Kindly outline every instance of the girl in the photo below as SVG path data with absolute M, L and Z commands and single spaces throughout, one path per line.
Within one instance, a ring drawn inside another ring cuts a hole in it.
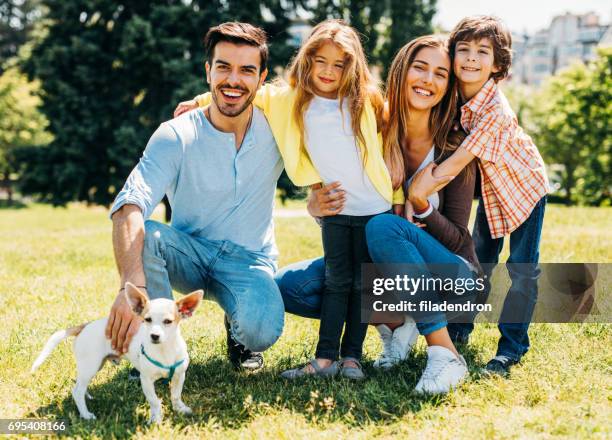
M 473 164 L 459 174 L 441 191 L 436 191 L 445 181 L 432 176 L 433 163 L 447 158 L 461 141 L 459 133 L 449 134 L 456 104 L 456 88 L 450 65 L 450 59 L 444 41 L 431 35 L 415 39 L 400 49 L 392 64 L 387 84 L 389 117 L 385 130 L 385 148 L 400 148 L 402 152 L 402 165 L 408 178 L 406 184 L 408 199 L 417 209 L 431 204 L 431 210 L 420 213 L 419 226 L 398 216 L 380 215 L 368 224 L 366 234 L 370 254 L 375 263 L 401 263 L 408 264 L 441 263 L 453 265 L 458 269 L 457 277 L 474 278 L 479 270 L 472 240 L 467 229 L 475 180 L 475 168 Z M 426 316 L 416 316 L 420 333 L 424 335 L 429 346 L 427 366 L 416 388 L 418 392 L 440 393 L 448 391 L 459 384 L 467 374 L 467 366 L 449 338 L 444 314 L 430 314 Z M 302 316 L 315 317 L 319 315 L 323 286 L 321 282 L 327 275 L 320 259 L 297 263 L 281 270 L 276 278 L 286 306 L 291 305 L 291 312 Z M 317 192 L 309 203 L 309 211 L 316 216 L 333 216 L 341 202 Z M 397 324 L 388 324 L 388 329 L 396 331 Z
M 357 32 L 340 20 L 328 20 L 317 25 L 290 65 L 288 73 L 289 84 L 285 86 L 265 85 L 257 95 L 254 104 L 262 108 L 268 120 L 283 157 L 287 174 L 295 184 L 301 186 L 342 181 L 345 206 L 337 216 L 323 218 L 322 229 L 326 279 L 321 309 L 321 319 L 316 356 L 306 366 L 285 371 L 281 376 L 291 379 L 311 374 L 322 376 L 339 374 L 354 379 L 365 378 L 360 362 L 367 325 L 361 323 L 360 297 L 361 293 L 361 264 L 370 262 L 365 236 L 365 225 L 373 216 L 390 211 L 393 204 L 403 204 L 401 152 L 396 146 L 383 150 L 379 132 L 383 110 L 382 96 L 367 68 L 367 62 Z M 211 97 L 207 94 L 196 98 L 200 106 L 207 105 Z

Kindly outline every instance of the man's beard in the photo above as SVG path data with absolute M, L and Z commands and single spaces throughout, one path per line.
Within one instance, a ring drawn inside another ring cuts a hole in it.
M 229 88 L 231 87 L 218 86 L 212 94 L 212 98 L 220 113 L 227 117 L 237 117 L 247 109 L 251 104 L 255 97 L 256 91 L 247 96 L 245 103 L 240 107 L 235 107 L 230 104 L 226 104 L 217 98 L 217 93 L 222 94 L 221 89 L 224 88 Z M 248 89 L 232 87 L 232 89 L 248 92 Z

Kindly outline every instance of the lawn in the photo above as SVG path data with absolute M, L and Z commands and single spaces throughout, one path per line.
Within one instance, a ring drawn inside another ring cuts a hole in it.
M 156 387 L 165 407 L 165 420 L 160 426 L 146 426 L 149 409 L 138 383 L 127 380 L 128 362 L 105 366 L 91 384 L 89 409 L 99 417 L 96 421 L 81 422 L 70 394 L 76 372 L 70 344 L 63 342 L 35 374 L 28 373 L 32 362 L 49 335 L 58 329 L 104 316 L 109 309 L 118 285 L 110 238 L 111 224 L 104 209 L 72 205 L 67 209 L 55 209 L 41 204 L 19 209 L 0 209 L 0 360 L 0 418 L 69 418 L 71 436 L 100 438 L 136 436 L 146 438 L 204 437 L 209 438 L 392 438 L 611 438 L 612 432 L 612 331 L 609 324 L 539 324 L 531 326 L 532 349 L 508 379 L 484 378 L 478 372 L 494 353 L 498 334 L 495 325 L 479 325 L 465 353 L 472 375 L 464 386 L 443 398 L 417 397 L 412 391 L 426 362 L 423 340 L 405 363 L 389 372 L 377 372 L 371 365 L 381 348 L 375 331 L 369 330 L 365 348 L 365 365 L 368 379 L 357 386 L 345 380 L 308 380 L 289 384 L 277 376 L 281 370 L 307 361 L 315 350 L 318 322 L 288 315 L 283 336 L 265 355 L 266 368 L 257 374 L 235 373 L 226 361 L 222 313 L 216 304 L 207 302 L 182 328 L 192 359 L 183 393 L 184 401 L 194 409 L 194 416 L 180 417 L 170 412 L 168 388 L 160 384 Z M 549 205 L 546 214 L 541 256 L 543 262 L 612 262 L 612 208 L 571 208 Z M 311 219 L 294 215 L 303 205 L 293 204 L 291 214 L 276 219 L 276 231 L 282 265 L 321 254 L 318 226 Z

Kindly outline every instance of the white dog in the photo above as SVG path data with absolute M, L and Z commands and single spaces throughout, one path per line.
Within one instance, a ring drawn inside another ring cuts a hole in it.
M 95 415 L 88 410 L 85 397 L 92 398 L 87 392 L 87 386 L 106 360 L 117 360 L 123 357 L 128 358 L 140 372 L 140 378 L 143 391 L 151 407 L 150 423 L 160 422 L 162 418 L 161 402 L 155 393 L 154 382 L 160 378 L 166 378 L 170 384 L 172 405 L 174 410 L 183 414 L 191 414 L 191 409 L 183 403 L 181 396 L 185 375 L 189 360 L 186 344 L 180 333 L 179 321 L 192 315 L 202 299 L 204 291 L 198 290 L 175 302 L 168 299 L 159 299 L 149 300 L 146 294 L 130 283 L 126 283 L 125 294 L 134 312 L 142 317 L 144 321 L 130 343 L 128 352 L 123 355 L 117 354 L 111 347 L 111 342 L 105 336 L 106 318 L 59 331 L 53 334 L 32 366 L 32 372 L 38 368 L 61 341 L 70 336 L 76 336 L 74 343 L 74 350 L 77 366 L 77 378 L 72 394 L 82 419 L 95 419 Z

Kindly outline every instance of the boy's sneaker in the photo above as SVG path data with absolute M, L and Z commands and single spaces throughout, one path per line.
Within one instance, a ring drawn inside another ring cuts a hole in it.
M 431 346 L 427 348 L 428 360 L 425 370 L 416 386 L 415 391 L 420 394 L 443 394 L 448 392 L 456 387 L 467 377 L 468 373 L 466 362 L 462 356 L 457 357 L 454 353 L 445 347 L 437 346 Z
M 505 377 L 509 375 L 510 368 L 518 362 L 515 360 L 506 356 L 498 355 L 488 362 L 483 371 L 485 374 L 492 375 L 497 375 Z
M 407 358 L 419 335 L 416 325 L 413 319 L 407 316 L 403 325 L 392 331 L 387 325 L 383 324 L 376 326 L 383 344 L 383 353 L 374 361 L 373 367 L 387 369 L 396 365 Z
M 232 338 L 230 330 L 230 325 L 226 316 L 224 322 L 226 331 L 227 349 L 228 358 L 235 370 L 244 369 L 254 371 L 263 367 L 264 361 L 262 353 L 257 352 L 253 352 L 245 348 L 245 346 L 239 343 Z

